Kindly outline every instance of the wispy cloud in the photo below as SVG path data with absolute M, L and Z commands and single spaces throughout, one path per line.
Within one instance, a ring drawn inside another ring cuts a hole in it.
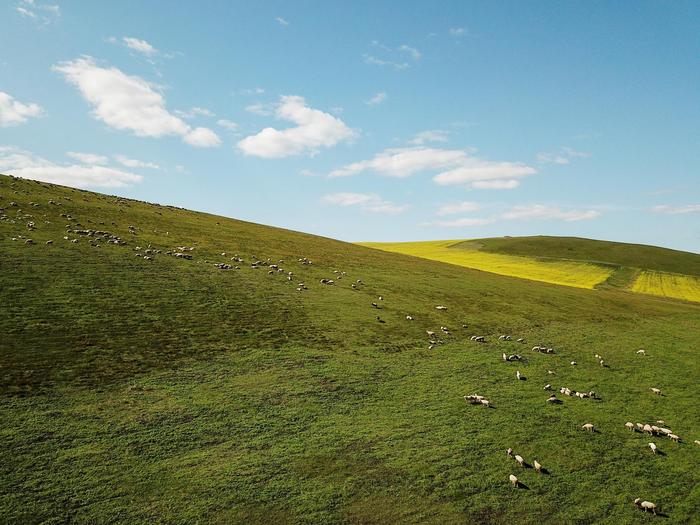
M 387 66 L 397 70 L 403 70 L 410 67 L 410 63 L 403 59 L 406 54 L 414 63 L 422 58 L 422 53 L 416 48 L 407 44 L 403 44 L 395 48 L 386 45 L 374 39 L 371 43 L 372 47 L 377 51 L 379 56 L 372 54 L 364 54 L 363 59 L 365 63 L 378 66 Z
M 569 147 L 563 147 L 555 152 L 542 152 L 537 154 L 537 161 L 541 164 L 551 164 L 566 165 L 576 158 L 586 158 L 590 156 L 590 153 L 581 152 Z
M 398 205 L 383 199 L 378 195 L 373 193 L 360 193 L 342 192 L 338 193 L 327 194 L 321 198 L 321 202 L 325 204 L 335 205 L 345 207 L 355 206 L 366 212 L 385 214 L 397 214 L 407 210 L 409 205 Z
M 399 51 L 406 53 L 414 60 L 418 60 L 422 58 L 422 54 L 419 50 L 414 47 L 404 44 L 398 47 Z
M 482 206 L 478 203 L 470 201 L 462 201 L 464 202 L 452 203 L 446 204 L 441 206 L 436 213 L 438 216 L 453 215 L 455 214 L 472 212 L 480 210 Z
M 274 105 L 260 102 L 256 102 L 245 107 L 245 111 L 254 114 L 261 116 L 269 116 L 274 114 Z
M 601 216 L 600 211 L 591 209 L 585 210 L 578 209 L 564 210 L 557 206 L 553 206 L 537 204 L 527 205 L 515 206 L 508 211 L 502 214 L 501 218 L 508 220 L 535 219 L 555 219 L 569 222 L 594 219 Z
M 328 177 L 339 177 L 355 175 L 369 170 L 381 175 L 400 178 L 407 177 L 420 172 L 439 172 L 432 178 L 436 184 L 444 186 L 456 185 L 481 189 L 510 189 L 519 185 L 519 179 L 536 173 L 536 169 L 521 163 L 485 160 L 474 156 L 470 150 L 455 150 L 421 147 L 387 149 L 370 159 L 352 163 L 330 172 Z
M 658 205 L 651 208 L 651 211 L 658 214 L 668 214 L 672 215 L 694 213 L 700 213 L 700 204 L 690 204 L 688 205 L 679 205 L 675 206 L 669 205 Z
M 282 96 L 275 110 L 275 117 L 294 123 L 296 126 L 281 130 L 270 127 L 265 128 L 258 133 L 245 138 L 238 143 L 237 147 L 247 155 L 256 156 L 264 158 L 279 158 L 304 154 L 314 155 L 322 148 L 334 146 L 340 142 L 352 140 L 356 136 L 356 132 L 351 129 L 341 120 L 328 113 L 309 107 L 303 97 L 297 96 Z
M 226 119 L 219 119 L 218 121 L 217 119 L 217 124 L 221 127 L 229 131 L 236 131 L 238 128 L 238 124 L 230 120 Z
M 125 46 L 130 49 L 142 54 L 148 57 L 151 57 L 158 54 L 158 50 L 148 42 L 146 40 L 140 39 L 133 37 L 128 37 L 124 36 L 122 40 Z
M 448 142 L 448 132 L 443 130 L 426 130 L 415 135 L 413 138 L 409 140 L 409 144 L 418 145 L 422 145 L 426 143 L 444 142 Z
M 368 100 L 365 103 L 370 106 L 374 106 L 378 105 L 382 103 L 388 98 L 386 93 L 384 92 L 378 92 Z
M 66 152 L 66 156 L 75 160 L 83 164 L 104 165 L 109 163 L 108 157 L 96 154 L 70 151 Z
M 466 28 L 462 27 L 455 27 L 449 29 L 449 34 L 454 37 L 459 38 L 463 37 L 467 34 Z
M 199 116 L 210 117 L 215 117 L 216 115 L 210 110 L 206 108 L 198 107 L 193 107 L 187 111 L 181 110 L 175 110 L 174 113 L 179 116 L 186 119 L 192 119 Z
M 283 26 L 288 26 L 289 24 L 289 22 L 285 19 L 281 17 L 277 16 L 279 17 L 275 17 L 275 21 L 279 22 L 277 23 Z
M 26 122 L 30 118 L 35 118 L 40 116 L 43 112 L 42 107 L 35 103 L 24 103 L 20 102 L 7 93 L 0 91 L 0 127 L 8 127 Z
M 98 66 L 93 57 L 85 56 L 74 60 L 60 63 L 52 68 L 63 75 L 66 81 L 78 88 L 84 98 L 92 107 L 92 116 L 117 130 L 128 130 L 141 137 L 161 137 L 169 135 L 179 135 L 185 143 L 198 147 L 218 147 L 222 140 L 210 129 L 201 127 L 193 128 L 167 110 L 164 97 L 156 86 L 137 76 L 131 76 L 114 67 L 109 68 Z
M 372 55 L 365 54 L 363 57 L 365 63 L 368 64 L 380 66 L 388 66 L 392 67 L 397 70 L 403 70 L 408 68 L 411 66 L 406 62 L 397 62 L 389 60 L 384 60 L 376 57 Z
M 129 158 L 120 154 L 113 157 L 116 161 L 124 166 L 131 168 L 139 168 L 154 169 L 158 170 L 161 169 L 159 165 L 155 163 L 142 161 L 140 160 Z
M 47 25 L 57 20 L 60 16 L 61 13 L 59 4 L 50 4 L 38 2 L 35 0 L 21 0 L 15 7 L 15 11 L 25 18 L 33 20 L 43 25 Z
M 441 220 L 430 223 L 427 225 L 431 225 L 443 227 L 459 227 L 482 226 L 494 223 L 497 219 L 489 218 L 457 218 L 459 219 L 447 220 Z
M 86 156 L 76 164 L 60 164 L 52 162 L 27 151 L 11 146 L 0 146 L 0 172 L 10 174 L 24 178 L 58 184 L 80 187 L 121 187 L 140 182 L 143 178 L 136 174 L 122 170 L 101 165 L 88 163 Z

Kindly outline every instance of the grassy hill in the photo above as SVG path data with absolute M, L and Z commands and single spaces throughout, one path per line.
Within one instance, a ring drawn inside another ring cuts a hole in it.
M 696 302 L 700 302 L 700 255 L 657 247 L 577 238 L 539 236 L 535 237 L 505 237 L 461 241 L 457 240 L 390 243 L 362 243 L 362 245 L 378 249 L 426 258 L 504 275 L 581 288 L 614 288 Z
M 691 523 L 699 506 L 700 410 L 696 398 L 700 312 L 698 305 L 609 289 L 589 290 L 518 279 L 210 215 L 46 184 L 0 176 L 0 366 L 2 454 L 0 458 L 0 521 L 11 523 L 194 523 L 635 523 L 655 521 L 631 504 L 637 496 L 657 503 L 670 523 Z M 659 419 L 681 436 L 681 443 L 625 430 L 625 421 L 655 424 Z M 597 392 L 598 400 L 560 396 L 562 404 L 548 404 L 544 384 Z M 504 453 L 510 446 L 531 465 L 536 458 L 549 474 L 518 466 Z M 466 404 L 462 396 L 475 393 L 489 397 L 493 408 Z M 426 330 L 438 332 L 441 343 L 430 349 Z M 533 344 L 552 346 L 555 354 L 531 352 Z M 523 355 L 522 363 L 503 362 L 503 353 Z M 664 454 L 653 455 L 646 444 L 653 439 Z M 524 486 L 511 488 L 508 475 L 516 474 Z M 580 428 L 589 421 L 599 430 L 591 435 Z M 470 342 L 471 335 L 485 335 L 487 343 Z M 600 366 L 593 354 L 603 354 L 607 366 Z M 498 341 L 499 334 L 512 334 L 514 341 Z M 217 262 L 241 267 L 219 270 Z M 662 388 L 663 396 L 652 395 L 650 387 Z M 515 380 L 516 369 L 528 380 Z

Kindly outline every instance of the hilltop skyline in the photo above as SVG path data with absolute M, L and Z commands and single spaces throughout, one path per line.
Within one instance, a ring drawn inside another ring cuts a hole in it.
M 610 5 L 509 3 L 500 5 L 445 3 L 439 10 L 424 2 L 340 5 L 272 2 L 255 6 L 216 1 L 203 6 L 78 4 L 15 0 L 0 8 L 8 26 L 0 38 L 0 172 L 156 202 L 160 202 L 352 241 L 389 241 L 531 235 L 563 235 L 652 244 L 700 253 L 700 115 L 697 22 L 700 10 L 696 3 L 637 3 L 633 9 Z

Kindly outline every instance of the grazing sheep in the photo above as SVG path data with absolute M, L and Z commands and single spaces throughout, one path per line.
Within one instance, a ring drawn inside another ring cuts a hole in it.
M 413 321 L 414 319 L 411 315 L 407 315 L 406 318 L 406 320 Z
M 555 375 L 555 372 L 551 370 L 547 370 L 548 374 L 551 375 Z
M 625 425 L 626 428 L 631 431 L 634 431 L 635 426 L 634 423 L 630 422 L 627 422 Z
M 700 446 L 700 440 L 695 440 L 694 442 L 695 444 Z
M 601 367 L 602 367 L 606 366 L 604 364 L 604 360 L 602 359 L 600 359 L 599 363 Z
M 519 381 L 521 378 L 521 373 L 518 371 L 516 371 L 516 377 Z
M 547 400 L 547 402 L 554 404 L 559 404 L 563 402 L 557 398 L 556 397 L 553 393 Z
M 679 436 L 675 434 L 668 434 L 667 437 L 676 442 L 679 442 L 680 440 Z
M 519 343 L 525 343 L 525 339 L 523 338 L 518 338 L 517 341 Z
M 646 355 L 646 353 L 644 349 L 641 349 L 636 351 L 636 354 L 641 355 Z
M 643 427 L 643 432 L 646 432 L 650 434 L 651 435 L 653 435 L 654 432 L 652 426 L 648 424 L 644 424 Z
M 594 425 L 591 423 L 585 423 L 581 428 L 590 432 L 594 432 Z
M 672 431 L 670 429 L 661 427 L 663 428 L 659 428 L 659 431 L 665 435 L 673 434 L 672 433 Z
M 507 455 L 511 457 L 513 456 L 513 450 L 512 448 L 508 448 L 507 451 Z
M 543 390 L 550 391 L 552 390 L 552 388 L 551 384 L 546 384 L 543 388 Z
M 505 353 L 502 353 L 502 357 L 503 361 L 508 361 L 508 359 Z
M 379 307 L 377 303 L 373 302 L 372 301 L 371 306 L 378 309 Z
M 541 473 L 542 469 L 542 465 L 535 459 L 533 462 L 534 467 L 536 472 Z
M 649 448 L 651 449 L 654 454 L 657 454 L 657 448 L 658 448 L 655 443 L 651 442 L 649 443 L 648 444 Z
M 636 427 L 638 431 L 643 432 L 644 432 L 644 425 L 640 423 L 636 423 Z
M 638 507 L 642 509 L 646 512 L 650 511 L 651 510 L 656 516 L 657 505 L 651 502 L 647 501 L 641 501 L 641 498 L 637 498 L 634 500 L 634 504 Z
M 482 405 L 488 408 L 490 407 L 490 401 L 487 399 L 483 399 L 480 401 Z
M 436 334 L 434 333 L 436 332 L 427 330 L 426 332 L 429 337 L 432 337 Z
M 569 363 L 573 366 L 576 366 L 577 365 L 576 361 L 571 361 L 571 363 Z
M 653 387 L 649 389 L 653 392 L 653 393 L 657 395 L 661 395 L 662 393 L 660 389 L 658 388 Z
M 518 464 L 522 467 L 524 467 L 524 460 L 522 456 L 516 454 L 514 457 L 514 458 Z
M 509 477 L 510 483 L 515 487 L 517 487 L 519 485 L 519 481 L 517 477 L 512 474 L 510 474 Z

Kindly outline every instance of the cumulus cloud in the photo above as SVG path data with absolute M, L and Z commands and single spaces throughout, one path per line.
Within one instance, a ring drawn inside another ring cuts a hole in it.
M 441 206 L 436 213 L 438 216 L 442 216 L 476 211 L 482 208 L 479 203 L 468 201 L 462 201 L 464 202 L 452 203 L 446 204 Z
M 226 119 L 218 119 L 217 124 L 221 127 L 230 131 L 236 131 L 238 128 L 238 124 L 230 120 Z
M 570 222 L 575 221 L 597 219 L 601 214 L 598 210 L 563 210 L 557 206 L 551 206 L 539 204 L 528 205 L 515 206 L 508 211 L 502 214 L 501 218 L 508 220 L 535 219 L 556 219 Z
M 409 144 L 418 145 L 422 145 L 426 143 L 433 142 L 448 142 L 448 132 L 443 130 L 426 130 L 415 135 L 412 139 L 408 141 Z
M 324 195 L 320 201 L 325 204 L 335 205 L 345 207 L 355 206 L 366 212 L 386 214 L 398 214 L 408 209 L 409 205 L 397 205 L 389 201 L 382 199 L 379 195 L 372 193 L 363 193 L 342 192 Z
M 380 104 L 386 100 L 388 95 L 384 92 L 378 92 L 372 97 L 368 100 L 365 103 L 370 106 L 375 106 Z
M 125 46 L 131 49 L 148 57 L 152 57 L 158 53 L 158 50 L 148 42 L 142 39 L 131 37 L 123 37 L 122 40 Z
M 420 147 L 388 149 L 378 154 L 372 159 L 356 162 L 332 171 L 328 176 L 333 177 L 351 176 L 366 171 L 373 171 L 381 175 L 402 178 L 421 172 L 440 172 L 432 178 L 437 185 L 458 185 L 481 189 L 509 189 L 519 185 L 518 179 L 536 173 L 536 169 L 520 163 L 489 161 L 472 156 L 472 152 L 468 150 L 454 150 Z
M 108 164 L 109 160 L 108 157 L 96 154 L 77 152 L 70 151 L 66 152 L 66 156 L 75 160 L 83 164 L 103 165 Z
M 128 130 L 141 137 L 161 137 L 171 135 L 180 136 L 186 143 L 199 147 L 211 147 L 220 145 L 220 140 L 214 132 L 206 128 L 192 128 L 180 118 L 170 113 L 166 108 L 165 99 L 157 87 L 139 77 L 127 75 L 115 67 L 107 68 L 98 66 L 92 57 L 87 56 L 60 63 L 52 68 L 63 75 L 67 82 L 77 87 L 83 96 L 92 107 L 92 116 L 117 130 Z
M 537 161 L 541 164 L 551 164 L 566 165 L 576 158 L 585 158 L 590 156 L 590 153 L 581 152 L 569 147 L 562 147 L 559 151 L 553 152 L 542 152 L 537 154 Z
M 57 164 L 35 155 L 33 153 L 10 146 L 0 146 L 0 172 L 10 174 L 24 178 L 58 184 L 79 187 L 121 187 L 140 182 L 142 178 L 140 175 L 106 166 L 82 163 L 69 165 L 65 164 Z
M 150 162 L 145 162 L 140 160 L 134 159 L 129 158 L 123 155 L 115 155 L 114 158 L 117 162 L 124 166 L 131 168 L 139 168 L 156 169 L 160 169 L 160 165 Z
M 0 91 L 0 127 L 6 127 L 26 122 L 30 118 L 38 117 L 42 114 L 43 110 L 37 103 L 24 103 L 20 102 L 7 93 Z
M 349 141 L 357 135 L 340 119 L 322 111 L 307 106 L 303 97 L 295 96 L 283 96 L 275 109 L 275 116 L 280 119 L 292 122 L 297 126 L 280 130 L 271 127 L 265 128 L 258 133 L 247 137 L 238 142 L 237 146 L 244 154 L 266 158 L 280 158 L 308 153 L 314 155 L 322 147 L 331 147 L 343 141 Z
M 673 214 L 671 215 L 679 214 L 696 213 L 700 213 L 700 204 L 694 204 L 689 205 L 682 205 L 678 206 L 664 205 L 658 205 L 651 208 L 652 212 L 662 214 Z

